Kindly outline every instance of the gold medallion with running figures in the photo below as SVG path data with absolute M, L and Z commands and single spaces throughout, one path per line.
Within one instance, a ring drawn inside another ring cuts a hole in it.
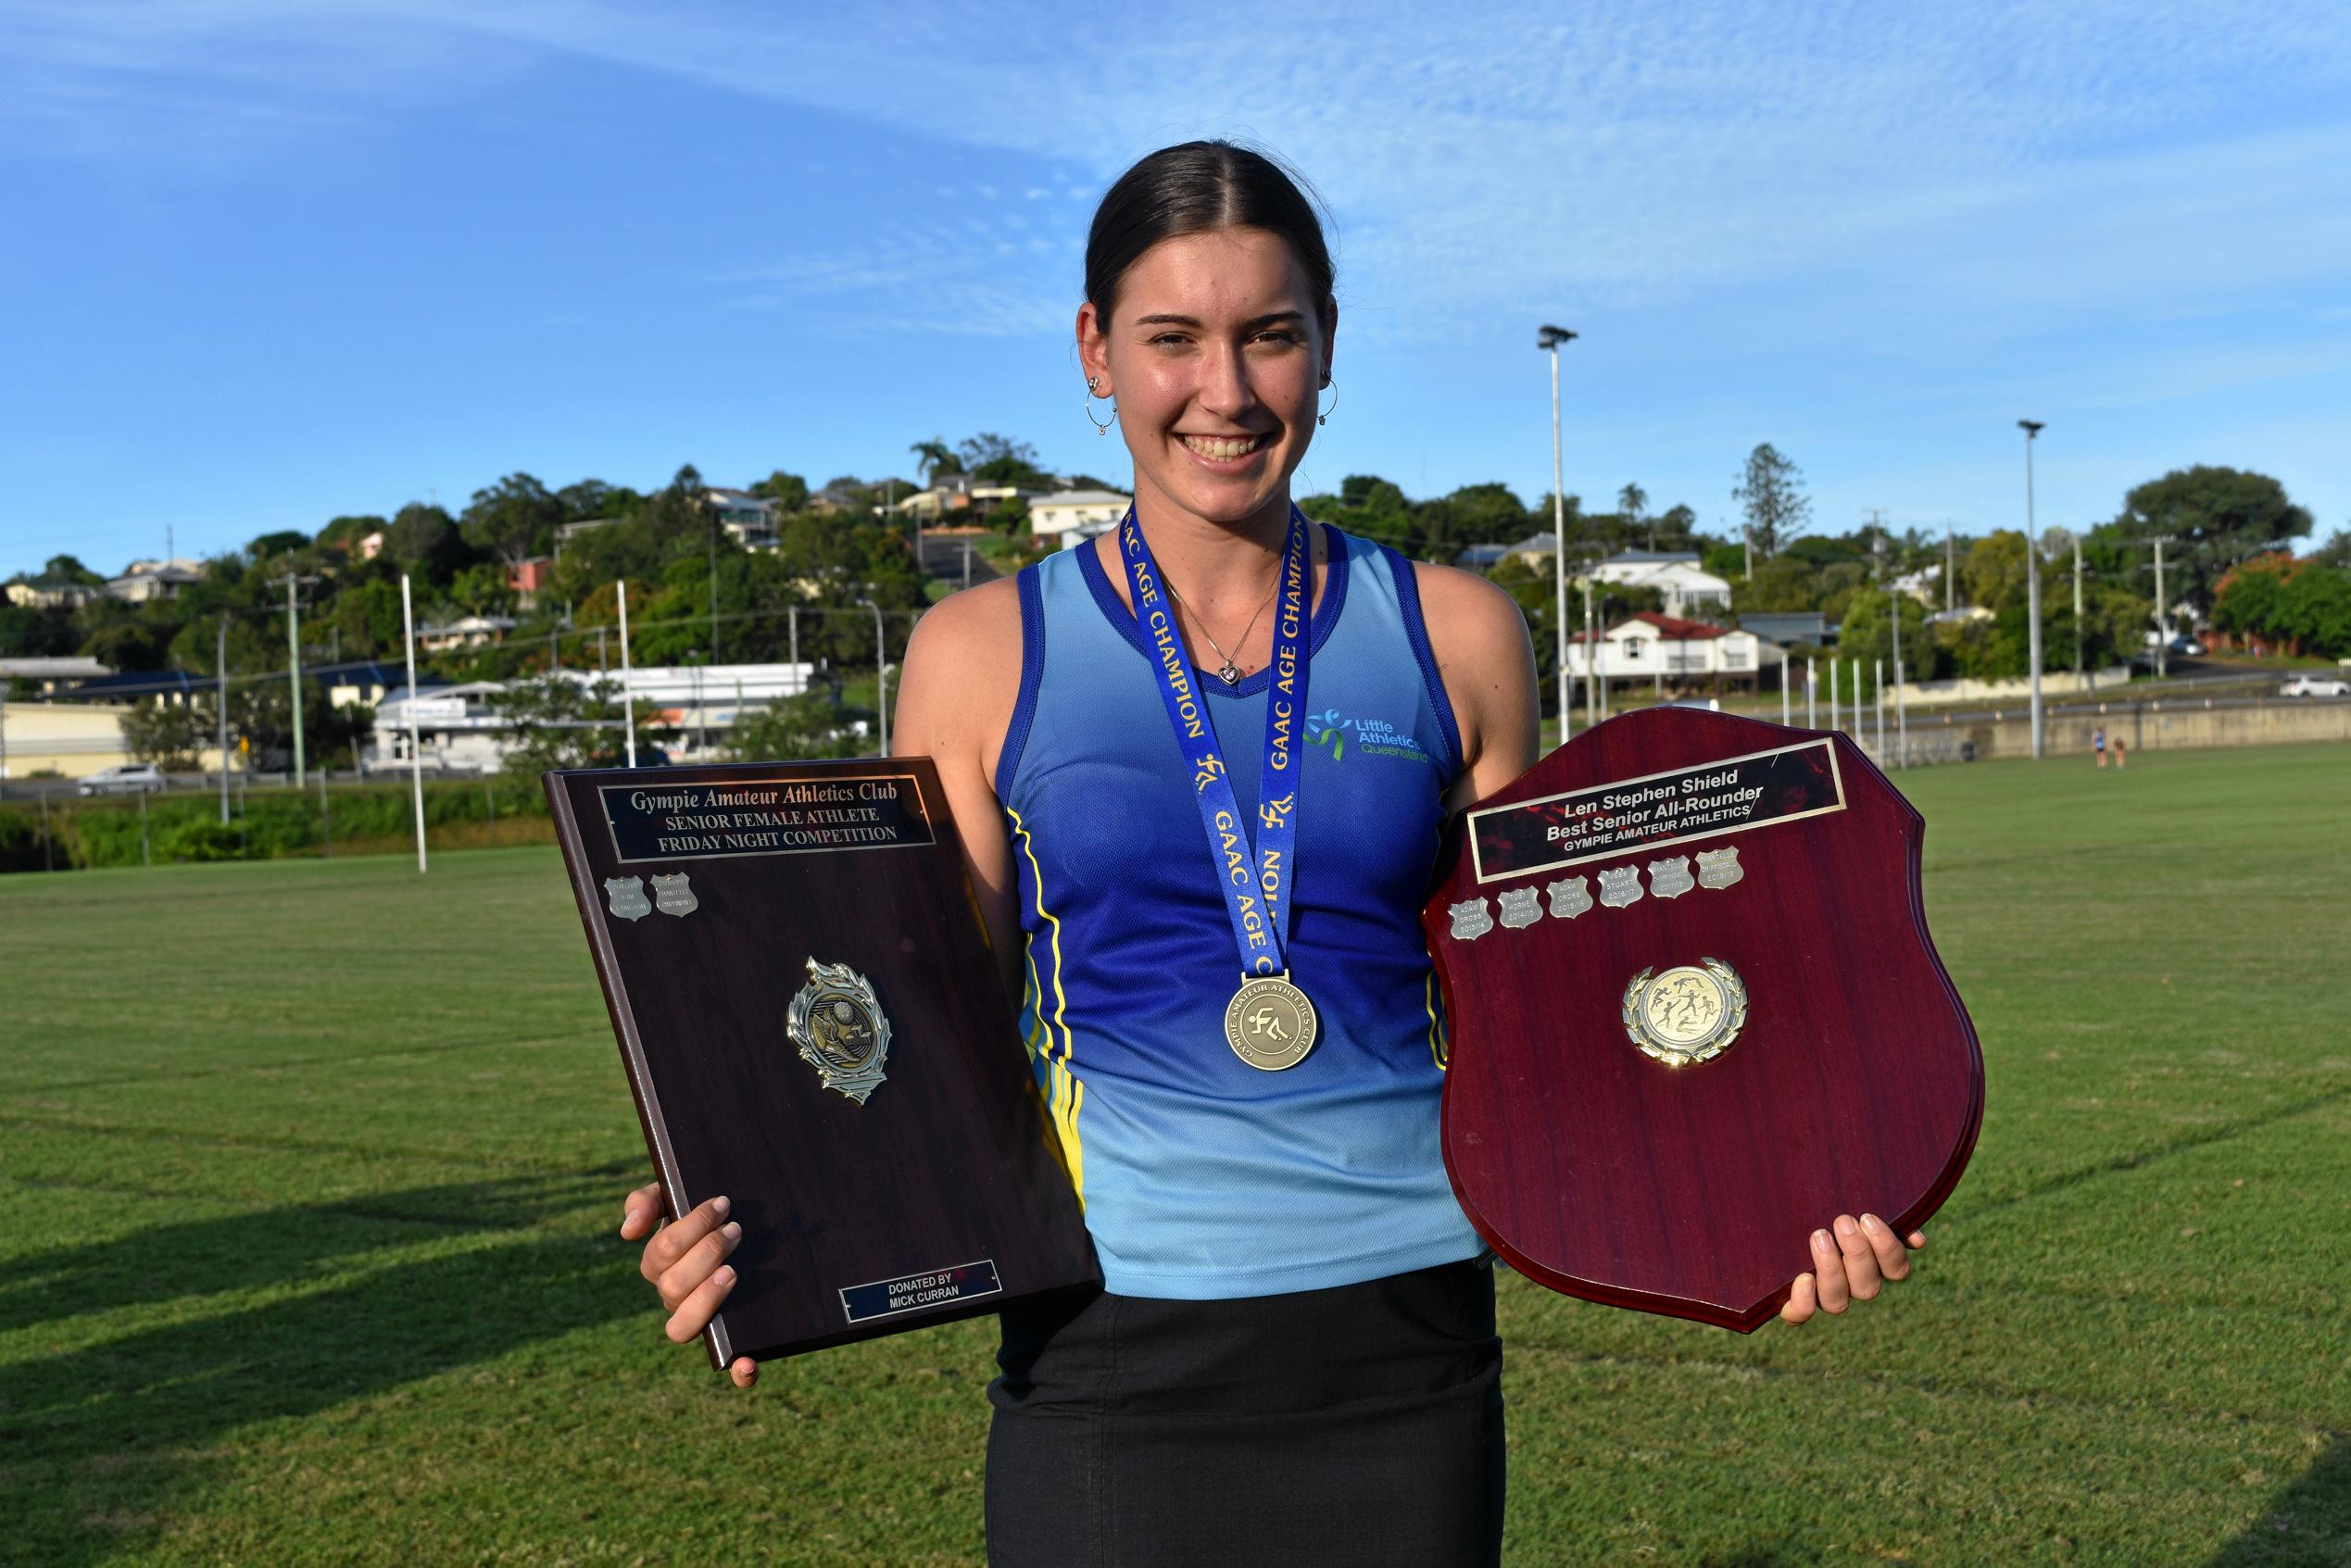
M 1670 1066 L 1691 1065 L 1710 1060 L 1729 1047 L 1747 1020 L 1748 999 L 1742 981 L 1728 964 L 1708 957 L 1699 966 L 1678 965 L 1658 972 L 1653 967 L 1642 970 L 1627 987 L 1622 1003 L 1622 1022 L 1632 1043 L 1645 1054 Z
M 1230 1000 L 1224 1022 L 1227 1043 L 1238 1057 L 1251 1067 L 1269 1072 L 1289 1068 L 1304 1059 L 1315 1042 L 1319 1024 L 1314 1007 L 1303 992 L 1282 974 L 1247 979 Z

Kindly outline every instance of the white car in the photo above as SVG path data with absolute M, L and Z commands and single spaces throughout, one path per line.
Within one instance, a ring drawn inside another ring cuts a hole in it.
M 2351 696 L 2351 681 L 2306 673 L 2288 678 L 2281 687 L 2280 696 Z
M 77 783 L 77 795 L 96 796 L 114 793 L 150 793 L 165 789 L 167 782 L 157 763 L 145 762 L 122 764 L 104 769 L 84 777 Z

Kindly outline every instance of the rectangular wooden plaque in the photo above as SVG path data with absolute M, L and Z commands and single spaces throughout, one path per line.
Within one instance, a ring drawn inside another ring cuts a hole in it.
M 556 829 L 668 1210 L 673 1217 L 723 1193 L 744 1235 L 731 1260 L 740 1279 L 704 1337 L 714 1367 L 745 1354 L 763 1361 L 997 1310 L 1024 1298 L 1100 1284 L 1091 1244 L 1015 1029 L 933 764 L 925 758 L 559 771 L 544 775 Z

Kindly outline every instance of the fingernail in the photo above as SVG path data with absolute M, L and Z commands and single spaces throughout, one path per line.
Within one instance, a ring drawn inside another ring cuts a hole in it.
M 723 1265 L 715 1271 L 712 1277 L 723 1285 L 731 1286 L 735 1277 L 735 1272 L 732 1267 Z
M 1864 1228 L 1873 1233 L 1882 1231 L 1886 1228 L 1883 1222 L 1873 1214 L 1865 1213 L 1861 1218 L 1861 1223 Z
M 723 1196 L 711 1199 L 712 1211 L 716 1215 L 723 1218 L 730 1212 L 731 1206 L 730 1199 Z
M 1812 1237 L 1813 1245 L 1817 1248 L 1827 1248 L 1834 1245 L 1829 1231 L 1822 1229 L 1814 1231 Z
M 722 1227 L 722 1235 L 731 1242 L 739 1239 L 742 1233 L 739 1223 L 730 1222 Z
M 1850 1236 L 1855 1234 L 1856 1228 L 1853 1220 L 1849 1217 L 1841 1216 L 1835 1223 L 1838 1234 L 1844 1236 Z

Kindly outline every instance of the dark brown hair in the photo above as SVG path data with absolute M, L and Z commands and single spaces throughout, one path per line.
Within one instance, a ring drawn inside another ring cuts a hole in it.
M 1092 220 L 1086 252 L 1085 295 L 1105 319 L 1113 312 L 1117 292 L 1125 271 L 1154 245 L 1171 237 L 1236 227 L 1261 228 L 1286 240 L 1301 266 L 1326 324 L 1335 313 L 1334 268 L 1314 201 L 1300 187 L 1305 182 L 1265 154 L 1224 140 L 1203 140 L 1170 146 L 1148 155 L 1125 172 L 1106 192 Z

